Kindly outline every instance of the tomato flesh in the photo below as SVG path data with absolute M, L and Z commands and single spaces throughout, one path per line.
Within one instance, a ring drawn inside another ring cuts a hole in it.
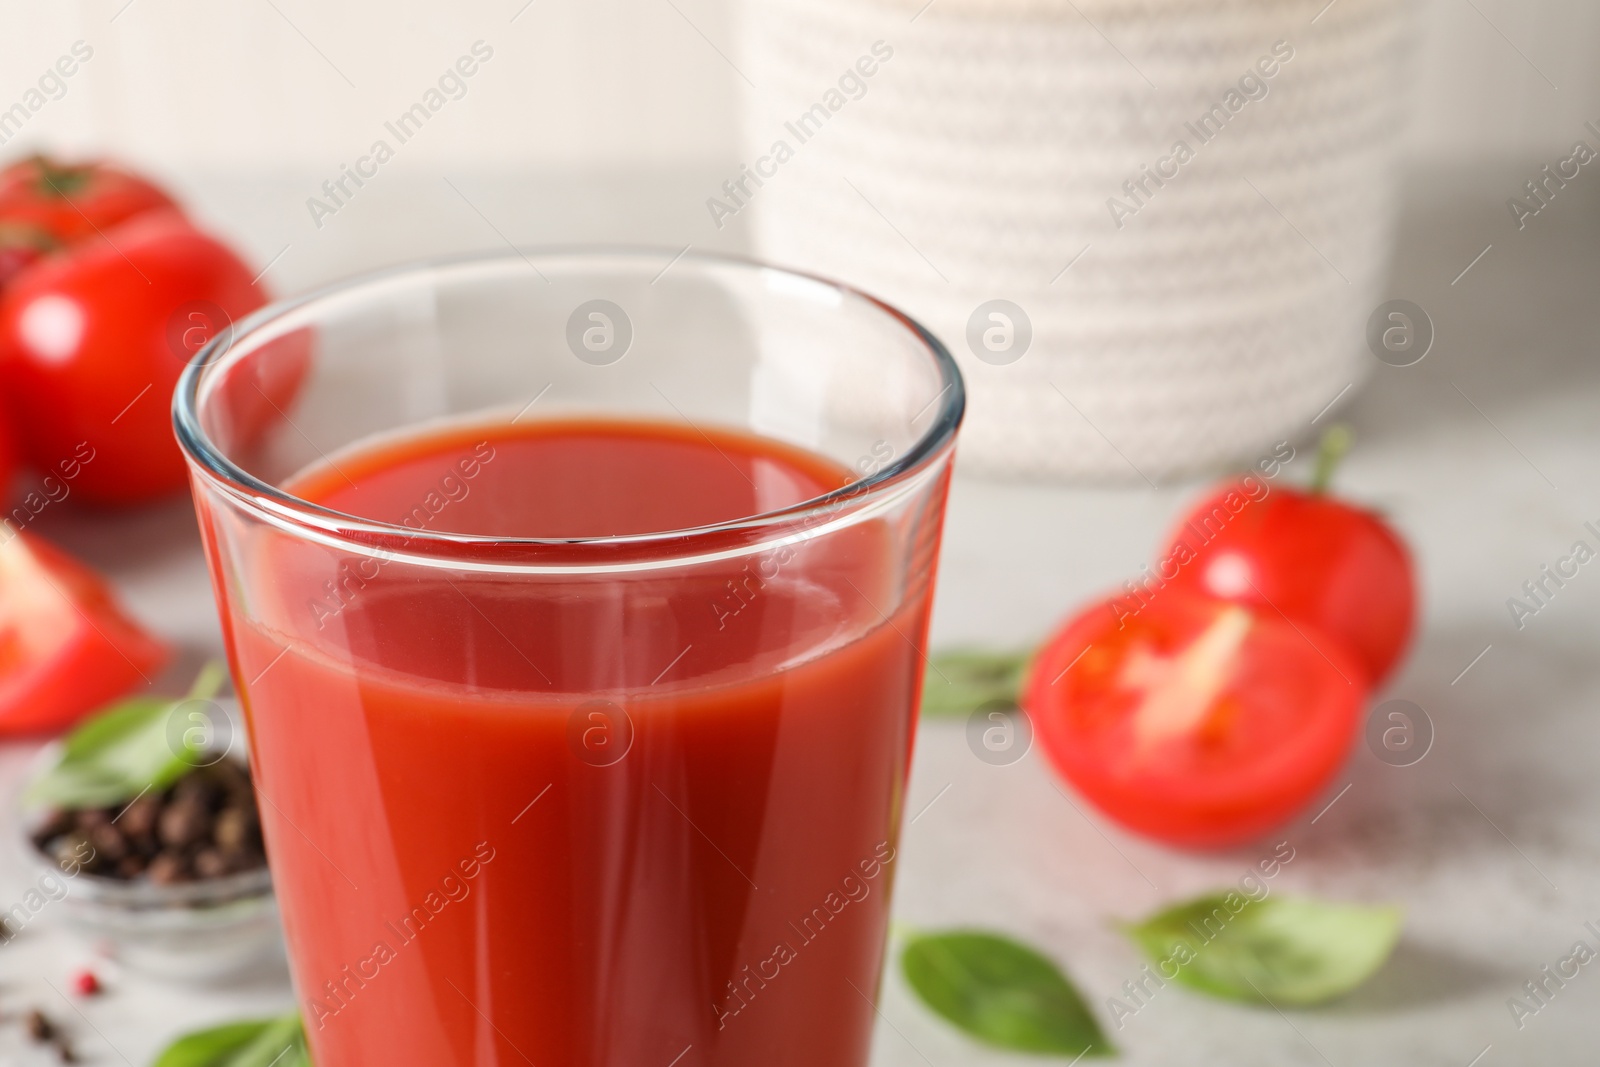
M 1347 756 L 1359 724 L 1365 693 L 1362 669 L 1336 639 L 1249 607 L 1168 589 L 1158 593 L 1132 616 L 1118 598 L 1097 604 L 1068 622 L 1043 648 L 1033 666 L 1022 699 L 1040 742 L 1056 769 L 1103 813 L 1130 829 L 1171 844 L 1202 849 L 1246 842 L 1289 820 L 1319 794 Z
M 0 734 L 13 735 L 60 730 L 151 679 L 171 657 L 169 648 L 124 614 L 104 580 L 84 565 L 30 533 L 15 533 L 0 543 Z

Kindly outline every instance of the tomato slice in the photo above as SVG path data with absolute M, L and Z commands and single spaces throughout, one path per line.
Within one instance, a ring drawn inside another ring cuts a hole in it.
M 1172 844 L 1197 848 L 1220 847 L 1248 841 L 1287 821 L 1318 795 L 1346 757 L 1357 732 L 1366 693 L 1364 675 L 1355 658 L 1337 641 L 1311 628 L 1247 606 L 1168 589 L 1154 594 L 1136 615 L 1118 597 L 1095 605 L 1068 622 L 1039 652 L 1025 686 L 1023 702 L 1046 753 L 1063 777 L 1105 814 L 1130 829 Z
M 85 565 L 33 535 L 18 532 L 0 544 L 0 734 L 22 734 L 59 730 L 149 680 L 170 658 L 170 649 L 125 615 L 104 580 Z

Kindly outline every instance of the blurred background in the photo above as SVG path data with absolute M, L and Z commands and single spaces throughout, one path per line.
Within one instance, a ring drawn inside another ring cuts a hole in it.
M 985 300 L 1006 299 L 1025 314 L 1034 359 L 1000 368 L 953 343 L 977 399 L 963 445 L 967 469 L 987 474 L 1100 481 L 1184 475 L 1251 458 L 1370 374 L 1360 330 L 1384 294 L 1401 195 L 1428 209 L 1468 196 L 1483 204 L 1446 239 L 1463 267 L 1506 229 L 1505 201 L 1545 164 L 1562 160 L 1600 106 L 1600 77 L 1588 59 L 1600 12 L 1563 0 L 1239 4 L 892 0 L 864 6 L 688 0 L 570 4 L 551 2 L 319 9 L 279 0 L 238 9 L 136 2 L 15 8 L 2 49 L 19 94 L 77 39 L 95 50 L 59 96 L 8 129 L 5 151 L 107 152 L 164 178 L 211 225 L 239 241 L 280 293 L 387 262 L 507 242 L 625 241 L 752 251 L 778 261 L 845 277 L 905 306 L 945 337 L 962 336 Z M 1278 41 L 1295 55 L 1220 136 L 1204 144 L 1184 130 Z M 878 78 L 857 78 L 828 133 L 804 144 L 784 127 L 814 105 L 876 40 L 894 56 Z M 1159 167 L 1180 136 L 1203 158 L 1159 188 L 1139 168 Z M 404 144 L 388 128 L 431 89 L 446 103 Z M 768 186 L 753 184 L 750 170 L 779 138 L 798 151 Z M 476 41 L 493 56 L 472 78 L 434 88 Z M 378 171 L 348 196 L 322 189 L 352 165 Z M 361 165 L 381 139 L 395 158 Z M 1058 391 L 1083 417 L 1062 420 Z
M 751 158 L 741 132 L 744 116 L 763 109 L 774 75 L 740 70 L 750 12 L 729 0 L 544 0 L 438 5 L 350 3 L 334 8 L 282 0 L 225 8 L 202 3 L 111 2 L 7 6 L 0 56 L 9 104 L 79 38 L 96 50 L 62 97 L 33 115 L 3 145 L 8 156 L 36 148 L 117 155 L 197 196 L 264 261 L 291 245 L 278 270 L 286 283 L 314 280 L 400 256 L 495 240 L 485 221 L 466 231 L 473 213 L 437 176 L 484 181 L 485 213 L 520 241 L 622 236 L 716 245 L 750 242 L 749 219 L 740 214 L 719 231 L 707 217 L 704 200 Z M 1600 72 L 1592 61 L 1600 10 L 1575 0 L 1436 0 L 1414 5 L 1414 38 L 1382 79 L 1410 105 L 1397 150 L 1405 171 L 1439 187 L 1492 166 L 1537 162 L 1566 147 L 1600 109 Z M 381 125 L 415 102 L 453 60 L 480 38 L 496 51 L 468 92 L 398 156 L 337 222 L 315 228 L 303 201 L 384 133 Z M 1312 39 L 1319 2 L 1283 0 L 1283 22 Z M 882 26 L 910 49 L 944 3 L 912 23 L 886 16 Z M 220 178 L 243 184 L 294 182 L 276 198 L 241 197 L 211 183 Z M 398 200 L 433 209 L 397 225 L 388 213 Z M 533 182 L 514 195 L 491 185 L 502 175 Z M 1134 68 L 1124 68 L 1120 93 L 1144 86 Z M 1123 161 L 1131 173 L 1143 159 L 1133 153 Z M 1337 2 L 1318 24 L 1340 15 Z
M 170 177 L 213 172 L 253 174 L 331 171 L 374 138 L 377 123 L 408 104 L 459 51 L 480 37 L 502 50 L 475 99 L 400 160 L 396 169 L 540 171 L 588 174 L 722 170 L 740 162 L 738 115 L 749 104 L 748 87 L 727 60 L 737 50 L 739 6 L 726 0 L 597 0 L 582 4 L 546 0 L 456 4 L 448 12 L 422 3 L 346 4 L 333 9 L 286 0 L 221 9 L 212 4 L 124 2 L 9 5 L 1 57 L 15 96 L 74 39 L 88 40 L 98 52 L 68 96 L 37 118 L 20 142 L 115 153 Z M 1407 64 L 1415 79 L 1413 115 L 1403 149 L 1408 166 L 1424 168 L 1534 158 L 1567 141 L 1600 104 L 1600 74 L 1591 60 L 1600 12 L 1578 0 L 1441 0 L 1420 5 L 1420 45 Z M 1324 5 L 1287 0 L 1279 6 L 1309 19 Z
M 415 257 L 495 247 L 601 241 L 660 245 L 664 269 L 683 248 L 744 251 L 832 274 L 904 304 L 952 347 L 972 388 L 934 618 L 933 645 L 1030 648 L 1086 599 L 1138 577 L 1171 519 L 1210 477 L 1292 443 L 1303 481 L 1317 437 L 1336 416 L 1355 427 L 1340 489 L 1383 515 L 1412 547 L 1421 607 L 1411 656 L 1376 699 L 1408 699 L 1432 717 L 1429 758 L 1400 768 L 1362 744 L 1321 802 L 1284 832 L 1299 851 L 1283 883 L 1299 891 L 1405 906 L 1407 930 L 1391 964 L 1346 1000 L 1294 1016 L 1174 995 L 1112 1034 L 1130 1063 L 1457 1065 L 1592 1063 L 1600 979 L 1579 976 L 1531 1020 L 1510 1005 L 1600 917 L 1593 634 L 1600 631 L 1600 586 L 1575 582 L 1525 626 L 1507 605 L 1600 516 L 1594 302 L 1600 200 L 1592 165 L 1531 191 L 1583 143 L 1600 151 L 1600 6 L 1578 0 L 501 0 L 491 3 L 111 0 L 43 5 L 0 0 L 0 164 L 37 152 L 112 157 L 160 179 L 207 228 L 228 238 L 277 296 Z M 1064 797 L 1037 754 L 1005 768 L 975 760 L 959 720 L 922 727 L 895 908 L 910 923 L 1004 927 L 1063 958 L 1099 1012 L 1139 964 L 1108 923 L 1236 879 L 1259 850 L 1194 857 L 1124 833 Z M 136 613 L 183 646 L 191 666 L 220 645 L 187 502 L 110 518 L 51 512 L 38 529 L 110 573 Z M 181 1029 L 291 1003 L 281 968 L 196 993 L 130 980 L 124 997 L 95 1004 L 84 1044 L 102 1062 L 140 1063 Z M 1012 1063 L 940 1026 L 890 977 L 874 1064 Z M 51 936 L 0 950 L 3 980 L 24 987 L 84 954 Z M 1372 338 L 1394 300 L 1427 332 L 1422 357 Z M 1220 133 L 1190 128 L 1237 86 L 1243 98 Z M 73 76 L 43 85 L 39 79 L 80 40 L 93 51 Z M 422 101 L 431 117 L 401 138 L 390 126 Z M 1181 138 L 1195 156 L 1150 182 Z M 441 82 L 463 55 L 479 57 L 474 75 Z M 795 151 L 751 180 L 779 139 Z M 29 752 L 8 751 L 0 775 L 15 778 Z M 830 115 L 792 129 L 820 101 Z M 364 165 L 382 139 L 393 158 Z M 1013 340 L 987 347 L 991 325 Z

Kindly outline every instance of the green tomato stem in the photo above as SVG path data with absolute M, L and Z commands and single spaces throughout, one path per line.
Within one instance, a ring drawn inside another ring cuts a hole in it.
M 1353 436 L 1349 426 L 1342 424 L 1336 424 L 1327 430 L 1319 445 L 1315 466 L 1309 489 L 1313 495 L 1321 495 L 1326 492 L 1336 470 L 1350 449 L 1353 441 Z
M 30 160 L 38 169 L 38 189 L 42 195 L 58 199 L 67 199 L 70 194 L 77 192 L 87 185 L 93 174 L 93 168 L 89 166 L 62 165 L 46 155 L 34 155 Z

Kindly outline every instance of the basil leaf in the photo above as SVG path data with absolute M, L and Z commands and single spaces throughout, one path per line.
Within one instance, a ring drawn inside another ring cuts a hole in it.
M 248 1045 L 272 1024 L 272 1020 L 228 1024 L 188 1034 L 178 1039 L 158 1056 L 152 1067 L 207 1067 L 224 1062 L 224 1058 Z
M 188 695 L 179 701 L 141 696 L 117 703 L 85 722 L 65 738 L 58 763 L 31 784 L 24 795 L 24 803 L 77 809 L 109 806 L 133 798 L 148 789 L 159 791 L 169 786 L 195 765 L 198 748 L 187 731 L 172 737 L 171 714 L 179 704 L 192 700 L 209 700 L 217 693 L 225 676 L 218 664 L 207 664 Z
M 232 1023 L 188 1034 L 180 1038 L 159 1055 L 152 1067 L 311 1067 L 300 1015 L 296 1012 L 281 1017 Z
M 964 715 L 987 705 L 1014 707 L 1031 657 L 1027 654 L 959 650 L 935 655 L 925 673 L 921 709 L 924 715 Z
M 276 1021 L 272 1019 L 230 1023 L 184 1035 L 167 1047 L 154 1062 L 153 1067 L 212 1067 L 226 1062 L 232 1054 L 250 1045 Z
M 297 1011 L 273 1021 L 248 1044 L 227 1058 L 218 1062 L 217 1067 L 311 1067 L 301 1017 Z
M 1391 954 L 1400 934 L 1402 915 L 1398 908 L 1335 903 L 1303 897 L 1273 896 L 1255 902 L 1235 891 L 1205 896 L 1171 907 L 1140 923 L 1124 927 L 1124 932 L 1157 964 L 1157 972 L 1206 993 L 1224 998 L 1277 1005 L 1309 1006 L 1349 993 L 1376 972 Z
M 902 951 L 900 963 L 909 985 L 929 1008 L 978 1041 L 998 1048 L 1071 1057 L 1115 1055 L 1079 993 L 1050 960 L 1024 945 L 995 934 L 960 930 L 913 936 Z

